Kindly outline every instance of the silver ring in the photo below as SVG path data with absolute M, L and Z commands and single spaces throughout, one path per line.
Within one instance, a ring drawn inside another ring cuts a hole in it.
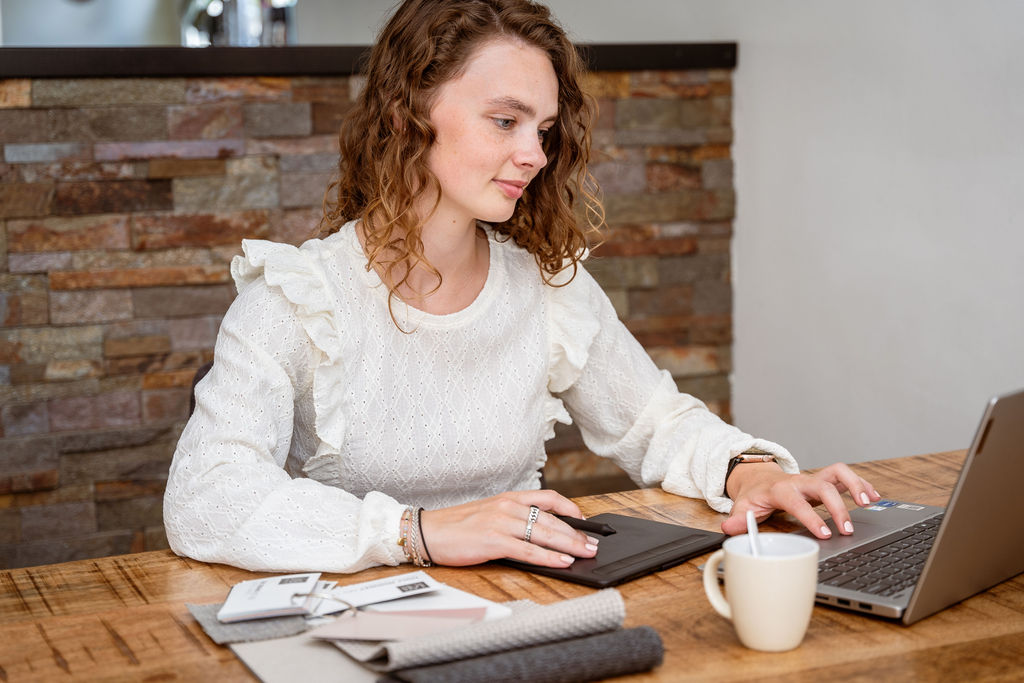
M 540 511 L 539 507 L 532 505 L 530 507 L 530 511 L 523 540 L 530 543 L 533 527 L 539 517 Z
M 356 616 L 358 608 L 347 601 L 337 597 L 330 593 L 326 592 L 311 592 L 307 593 L 296 593 L 291 596 L 291 602 L 294 606 L 296 598 L 316 598 L 320 600 L 328 600 L 340 603 L 345 605 L 343 612 L 348 611 L 350 616 Z

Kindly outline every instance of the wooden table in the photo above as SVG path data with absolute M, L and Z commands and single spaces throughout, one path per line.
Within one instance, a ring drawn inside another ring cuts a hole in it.
M 226 647 L 217 646 L 205 636 L 184 605 L 222 601 L 232 584 L 258 575 L 243 570 L 181 558 L 166 550 L 0 572 L 0 681 L 77 680 L 253 680 L 245 667 Z M 784 679 L 788 681 L 857 680 L 1021 680 L 1024 676 L 1024 574 L 910 627 L 816 606 L 804 645 L 789 653 L 769 654 L 747 650 L 739 644 L 729 623 L 713 612 L 704 595 L 696 560 L 619 587 L 627 606 L 627 626 L 652 625 L 658 630 L 666 646 L 665 663 L 654 672 L 628 679 L 638 681 Z M 965 455 L 961 451 L 855 465 L 886 496 L 944 505 Z M 545 603 L 588 594 L 592 589 L 497 566 L 428 569 L 436 579 L 496 601 L 527 597 Z M 716 530 L 723 518 L 699 502 L 648 489 L 579 498 L 584 513 L 621 512 Z M 405 567 L 373 569 L 356 575 L 330 575 L 345 584 L 411 570 Z M 795 529 L 790 519 L 776 518 L 765 526 L 782 530 Z

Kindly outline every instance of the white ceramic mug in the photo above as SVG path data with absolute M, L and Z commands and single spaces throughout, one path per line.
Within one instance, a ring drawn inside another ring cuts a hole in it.
M 728 538 L 720 549 L 711 556 L 704 569 L 704 589 L 715 611 L 733 622 L 738 637 L 746 647 L 757 650 L 779 652 L 793 649 L 801 643 L 807 628 L 815 599 L 817 580 L 818 543 L 813 539 L 803 536 L 779 533 L 759 533 L 760 556 L 753 556 L 747 534 Z M 717 569 L 724 562 L 725 597 L 718 582 Z

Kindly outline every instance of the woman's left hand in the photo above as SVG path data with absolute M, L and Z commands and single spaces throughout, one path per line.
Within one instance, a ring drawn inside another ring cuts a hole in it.
M 746 532 L 745 512 L 752 509 L 759 523 L 779 509 L 792 515 L 820 539 L 829 538 L 833 533 L 814 509 L 813 505 L 824 504 L 842 535 L 850 535 L 854 530 L 842 494 L 848 492 L 859 506 L 868 506 L 882 497 L 870 483 L 855 473 L 844 463 L 836 463 L 814 473 L 786 474 L 774 463 L 747 463 L 735 468 L 727 483 L 728 492 L 734 503 L 731 516 L 722 523 L 723 532 L 730 535 Z
M 598 540 L 572 528 L 554 515 L 581 517 L 581 512 L 575 503 L 552 490 L 530 490 L 511 492 L 446 508 L 424 510 L 421 514 L 422 531 L 429 556 L 436 565 L 465 566 L 497 559 L 507 558 L 538 565 L 563 568 L 571 565 L 577 557 L 590 558 L 596 554 Z M 528 523 L 531 507 L 538 507 L 538 515 L 533 523 Z M 529 539 L 523 537 L 527 528 L 531 530 Z

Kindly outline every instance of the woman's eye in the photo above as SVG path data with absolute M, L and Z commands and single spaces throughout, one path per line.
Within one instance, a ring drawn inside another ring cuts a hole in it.
M 541 129 L 543 130 L 538 130 L 538 138 L 542 143 L 546 140 L 551 130 Z
M 495 124 L 500 128 L 504 130 L 508 130 L 512 128 L 515 122 L 513 119 L 505 118 L 494 118 Z

